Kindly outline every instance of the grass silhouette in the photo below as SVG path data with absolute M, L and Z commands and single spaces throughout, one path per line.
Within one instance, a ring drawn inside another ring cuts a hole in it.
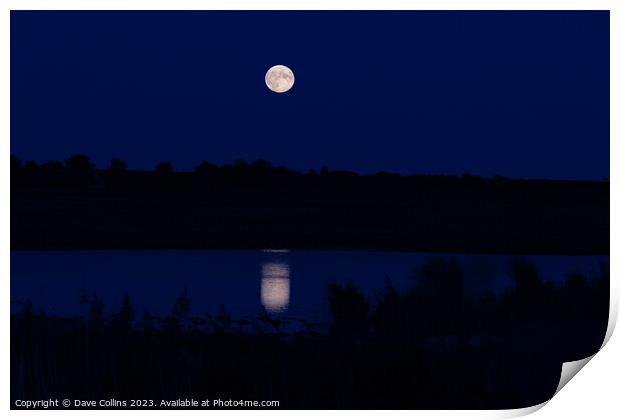
M 84 315 L 69 320 L 35 312 L 29 302 L 20 302 L 21 309 L 11 317 L 11 399 L 77 398 L 91 400 L 114 399 L 144 399 L 211 398 L 280 401 L 280 408 L 305 409 L 347 408 L 488 409 L 517 408 L 540 403 L 553 396 L 563 362 L 588 357 L 601 346 L 607 325 L 609 299 L 609 269 L 602 265 L 596 273 L 568 273 L 565 283 L 557 285 L 540 281 L 536 267 L 524 261 L 513 262 L 514 287 L 499 295 L 490 293 L 470 297 L 464 294 L 460 267 L 454 259 L 432 258 L 415 273 L 413 286 L 403 293 L 395 290 L 387 279 L 382 294 L 372 300 L 350 285 L 331 284 L 326 297 L 330 310 L 329 325 L 324 329 L 307 320 L 273 317 L 264 312 L 251 319 L 234 320 L 222 307 L 215 317 L 199 318 L 191 314 L 191 297 L 184 293 L 175 300 L 170 315 L 163 318 L 136 313 L 127 294 L 117 313 L 106 320 L 100 298 L 83 294 Z

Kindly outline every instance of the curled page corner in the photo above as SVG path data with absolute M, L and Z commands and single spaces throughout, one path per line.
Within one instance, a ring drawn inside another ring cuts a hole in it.
M 555 392 L 554 393 L 554 397 L 587 363 L 595 356 L 596 353 L 590 356 L 579 360 L 568 362 L 563 363 L 559 382 Z
M 549 400 L 548 400 L 539 404 L 528 407 L 521 408 L 515 409 L 509 409 L 498 411 L 492 411 L 493 418 L 502 418 L 500 419 L 514 418 L 526 416 L 535 412 L 539 410 L 547 404 Z
M 615 305 L 613 301 L 610 304 L 610 312 L 606 334 L 600 349 L 592 355 L 582 359 L 563 363 L 560 377 L 554 396 L 586 365 L 608 342 L 615 328 L 617 316 L 617 301 Z
M 617 319 L 618 299 L 618 295 L 612 293 L 611 296 L 608 322 L 606 334 L 599 350 L 590 356 L 579 360 L 563 363 L 560 379 L 557 387 L 554 396 L 590 361 L 608 342 L 615 328 Z
M 556 389 L 553 395 L 550 399 L 539 404 L 528 407 L 513 409 L 503 410 L 496 416 L 493 418 L 515 418 L 525 416 L 533 413 L 541 409 L 583 368 L 608 342 L 615 328 L 617 316 L 616 310 L 617 306 L 612 303 L 610 310 L 610 315 L 606 335 L 600 349 L 592 355 L 582 359 L 563 363 L 560 378 Z M 494 412 L 494 414 L 498 414 L 498 412 Z
M 610 303 L 609 316 L 606 334 L 600 349 L 590 356 L 582 359 L 563 363 L 559 382 L 553 397 L 604 347 L 607 344 L 613 333 L 617 321 L 618 295 L 612 293 Z M 546 402 L 537 407 L 534 411 L 535 411 L 546 404 Z
M 618 308 L 620 301 L 620 297 L 618 293 L 614 290 L 615 288 L 613 282 L 610 282 L 610 296 L 609 315 L 606 333 L 602 344 L 601 349 L 605 346 L 611 337 L 615 328 L 618 316 Z
M 503 410 L 494 418 L 513 418 L 522 417 L 533 413 L 539 410 L 545 406 L 586 364 L 594 357 L 596 353 L 583 359 L 563 363 L 560 378 L 556 389 L 553 395 L 550 399 L 539 404 L 524 408 Z

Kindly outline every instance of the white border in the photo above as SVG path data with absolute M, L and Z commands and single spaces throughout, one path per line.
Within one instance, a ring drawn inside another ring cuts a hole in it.
M 615 181 L 620 178 L 620 157 L 618 124 L 619 106 L 618 76 L 620 72 L 618 57 L 620 52 L 619 37 L 619 8 L 613 0 L 494 0 L 434 0 L 384 0 L 380 1 L 358 0 L 301 0 L 297 1 L 269 0 L 202 1 L 196 0 L 87 0 L 27 1 L 8 0 L 2 3 L 0 19 L 0 137 L 5 151 L 0 166 L 0 218 L 2 227 L 0 237 L 0 276 L 4 296 L 0 301 L 0 306 L 4 319 L 0 333 L 3 343 L 1 351 L 3 362 L 0 386 L 6 411 L 10 406 L 10 359 L 8 341 L 9 334 L 10 292 L 10 193 L 9 176 L 10 132 L 10 65 L 10 10 L 236 10 L 279 10 L 478 10 L 610 10 L 611 28 L 611 160 L 611 215 L 620 211 L 618 185 Z M 616 418 L 618 405 L 615 389 L 620 372 L 619 345 L 613 340 L 602 353 L 593 359 L 592 368 L 580 373 L 580 379 L 572 382 L 537 415 L 579 419 L 596 413 L 594 418 Z M 420 416 L 427 418 L 498 418 L 519 416 L 535 411 L 545 404 L 527 409 L 496 411 L 403 411 L 367 412 L 277 411 L 186 411 L 181 414 L 164 411 L 150 411 L 147 415 L 152 418 L 168 418 L 173 415 L 196 418 L 215 417 L 240 418 L 247 415 L 267 419 L 295 417 L 309 419 L 318 416 L 334 416 L 351 415 L 362 418 L 370 418 L 380 414 L 403 419 Z M 619 225 L 611 218 L 611 288 L 612 304 L 606 342 L 608 341 L 617 317 L 619 288 L 615 269 L 618 253 Z M 36 418 L 45 415 L 55 418 L 84 417 L 83 411 L 11 411 L 9 415 L 22 418 Z M 127 411 L 109 412 L 101 410 L 88 412 L 88 417 L 99 418 L 117 417 L 128 418 L 132 414 Z

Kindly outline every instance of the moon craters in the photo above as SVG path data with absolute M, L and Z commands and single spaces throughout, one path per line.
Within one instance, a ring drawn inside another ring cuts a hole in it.
M 268 70 L 265 76 L 265 82 L 268 88 L 274 92 L 278 93 L 282 93 L 286 92 L 291 89 L 294 83 L 294 75 L 290 68 L 283 65 L 275 65 Z

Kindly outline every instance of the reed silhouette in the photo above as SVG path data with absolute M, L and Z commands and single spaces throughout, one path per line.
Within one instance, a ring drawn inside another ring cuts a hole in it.
M 525 407 L 550 399 L 558 383 L 562 363 L 592 355 L 601 345 L 607 327 L 609 296 L 609 268 L 602 265 L 593 273 L 568 273 L 562 285 L 543 282 L 533 264 L 518 260 L 513 263 L 513 287 L 501 294 L 486 293 L 472 296 L 463 293 L 462 271 L 455 260 L 434 257 L 413 274 L 411 288 L 397 292 L 387 278 L 381 295 L 369 298 L 350 285 L 330 284 L 326 296 L 331 315 L 327 326 L 312 325 L 311 320 L 275 317 L 264 311 L 253 318 L 233 320 L 223 307 L 205 319 L 192 314 L 191 296 L 185 290 L 173 302 L 168 316 L 157 317 L 145 312 L 137 318 L 127 293 L 115 315 L 105 318 L 102 301 L 95 295 L 80 291 L 84 314 L 76 318 L 61 318 L 34 311 L 30 302 L 14 302 L 21 307 L 11 317 L 11 399 L 79 398 L 84 399 L 142 399 L 211 398 L 255 400 L 280 400 L 280 408 L 416 408 L 493 409 Z

